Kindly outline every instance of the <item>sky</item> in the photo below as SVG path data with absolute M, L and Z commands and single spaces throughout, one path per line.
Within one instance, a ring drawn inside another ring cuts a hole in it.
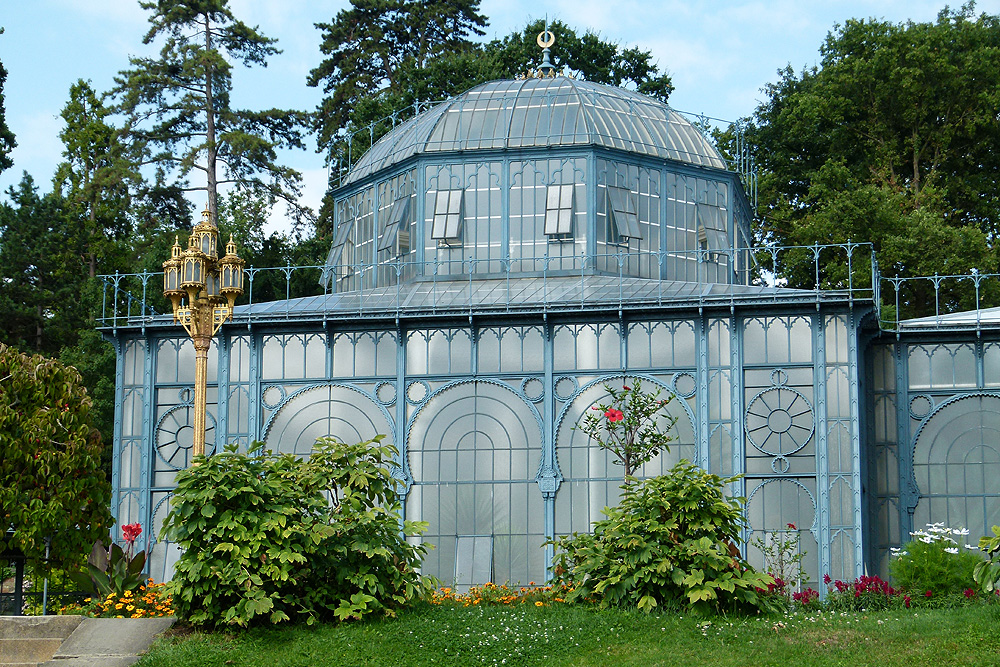
M 669 103 L 676 109 L 732 121 L 749 115 L 763 98 L 762 87 L 777 80 L 777 71 L 789 64 L 797 71 L 818 64 L 820 47 L 833 26 L 850 18 L 876 18 L 894 21 L 934 21 L 945 0 L 721 0 L 715 1 L 643 0 L 481 0 L 481 11 L 491 20 L 483 40 L 503 37 L 535 18 L 556 18 L 582 32 L 590 28 L 604 39 L 650 51 L 657 64 L 671 74 L 675 89 Z M 141 43 L 149 23 L 137 0 L 0 0 L 0 59 L 9 74 L 3 91 L 7 123 L 19 143 L 12 155 L 14 166 L 0 175 L 0 190 L 5 191 L 27 171 L 43 191 L 48 191 L 63 148 L 58 135 L 63 126 L 59 113 L 66 103 L 70 86 L 79 79 L 89 80 L 97 91 L 108 91 L 117 72 L 128 67 L 129 55 L 153 55 L 159 46 Z M 315 109 L 323 95 L 319 89 L 306 87 L 307 74 L 320 63 L 320 32 L 313 24 L 332 21 L 337 12 L 348 6 L 348 0 L 229 0 L 234 16 L 277 39 L 283 53 L 271 59 L 266 69 L 235 70 L 232 103 L 241 108 Z M 304 174 L 304 203 L 317 209 L 326 183 L 323 156 L 315 152 L 314 142 L 308 151 L 285 152 L 281 159 Z M 289 228 L 278 208 L 263 225 L 267 232 Z M 1000 0 L 980 0 L 976 12 L 1000 13 Z

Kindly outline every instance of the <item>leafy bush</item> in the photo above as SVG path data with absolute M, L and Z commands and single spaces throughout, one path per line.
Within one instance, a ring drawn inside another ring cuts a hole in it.
M 94 541 L 106 535 L 112 520 L 110 514 L 111 488 L 101 467 L 102 444 L 100 434 L 92 425 L 90 400 L 76 369 L 39 355 L 29 356 L 0 343 L 0 520 L 0 552 L 10 548 L 24 552 L 30 569 L 40 577 L 51 570 L 73 570 L 81 566 Z M 13 527 L 13 533 L 7 533 L 8 525 Z
M 567 595 L 567 602 L 589 598 L 603 605 L 626 605 L 649 611 L 658 606 L 679 604 L 705 611 L 751 610 L 772 604 L 757 591 L 774 582 L 770 576 L 755 571 L 743 560 L 735 546 L 743 524 L 742 507 L 745 499 L 726 499 L 721 488 L 733 479 L 723 479 L 682 460 L 668 474 L 628 486 L 618 507 L 605 509 L 606 519 L 595 522 L 593 534 L 575 534 L 555 540 L 558 551 L 554 572 L 558 582 L 573 588 Z
M 170 588 L 178 616 L 195 624 L 243 626 L 268 619 L 273 623 L 302 619 L 311 624 L 317 620 L 358 618 L 378 612 L 392 614 L 394 609 L 430 592 L 433 583 L 416 572 L 427 547 L 409 544 L 403 535 L 418 535 L 426 525 L 399 521 L 398 481 L 387 470 L 396 449 L 381 443 L 381 437 L 351 446 L 331 438 L 319 439 L 309 459 L 254 450 L 243 456 L 231 445 L 222 454 L 194 460 L 197 464 L 177 475 L 177 489 L 162 533 L 183 548 Z
M 975 581 L 985 593 L 997 593 L 1000 589 L 1000 526 L 994 525 L 992 529 L 993 537 L 984 536 L 980 538 L 979 549 L 987 555 L 988 559 L 976 564 L 973 574 Z
M 930 598 L 961 594 L 973 584 L 973 573 L 976 565 L 983 560 L 973 546 L 960 544 L 953 538 L 968 535 L 969 530 L 949 529 L 942 523 L 928 524 L 926 529 L 910 533 L 911 541 L 905 545 L 905 550 L 894 550 L 889 570 L 897 586 L 915 599 L 919 596 Z

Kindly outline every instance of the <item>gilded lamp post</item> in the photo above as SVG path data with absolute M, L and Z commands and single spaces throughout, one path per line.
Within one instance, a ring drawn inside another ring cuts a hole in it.
M 194 416 L 192 457 L 205 454 L 206 408 L 208 354 L 212 339 L 221 327 L 232 315 L 235 299 L 243 294 L 243 269 L 245 262 L 237 254 L 232 236 L 226 246 L 226 253 L 222 258 L 218 258 L 218 230 L 207 206 L 201 221 L 193 230 L 188 240 L 188 247 L 183 250 L 175 237 L 170 259 L 164 262 L 164 295 L 172 301 L 174 321 L 181 323 L 193 341 L 195 352 Z

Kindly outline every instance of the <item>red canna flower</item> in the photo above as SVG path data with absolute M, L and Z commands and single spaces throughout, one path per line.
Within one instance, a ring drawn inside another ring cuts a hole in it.
M 125 541 L 131 544 L 138 538 L 142 531 L 141 524 L 137 522 L 133 524 L 126 524 L 122 526 L 123 537 Z

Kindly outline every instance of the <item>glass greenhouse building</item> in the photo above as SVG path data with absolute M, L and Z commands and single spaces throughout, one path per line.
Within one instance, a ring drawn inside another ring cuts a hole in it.
M 322 295 L 240 305 L 213 345 L 209 359 L 208 448 L 262 441 L 272 450 L 305 455 L 320 435 L 356 442 L 383 433 L 400 451 L 396 473 L 405 483 L 405 518 L 430 522 L 423 539 L 434 544 L 423 569 L 449 584 L 544 581 L 552 555 L 545 540 L 589 527 L 618 496 L 622 468 L 574 426 L 607 395 L 603 386 L 637 381 L 673 396 L 667 411 L 677 419 L 670 451 L 644 465 L 641 476 L 660 474 L 683 457 L 719 475 L 743 474 L 733 491 L 747 498 L 748 537 L 796 526 L 813 585 L 825 574 L 844 579 L 883 569 L 887 551 L 929 520 L 970 528 L 972 541 L 1000 519 L 1000 316 L 986 310 L 880 326 L 880 279 L 867 245 L 805 248 L 807 258 L 834 252 L 871 269 L 869 282 L 798 290 L 763 283 L 750 246 L 752 207 L 741 176 L 694 125 L 666 105 L 633 92 L 560 76 L 485 83 L 401 123 L 353 165 L 335 194 L 335 237 L 322 273 Z M 124 307 L 118 277 L 105 331 L 118 351 L 113 510 L 119 521 L 149 525 L 151 576 L 169 579 L 177 548 L 156 538 L 179 470 L 189 465 L 195 354 L 191 341 L 170 317 Z

